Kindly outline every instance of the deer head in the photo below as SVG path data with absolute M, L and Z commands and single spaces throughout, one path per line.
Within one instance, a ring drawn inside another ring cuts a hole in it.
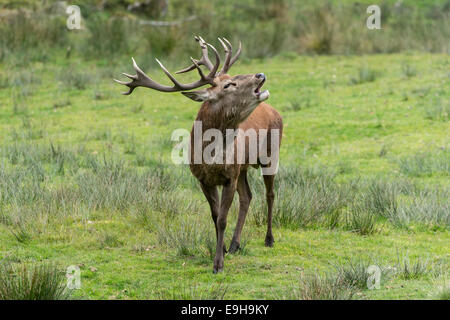
M 220 61 L 220 57 L 216 49 L 210 44 L 205 42 L 199 35 L 194 38 L 200 45 L 202 52 L 202 57 L 198 60 L 191 57 L 192 65 L 175 73 L 178 74 L 188 72 L 196 69 L 200 77 L 198 81 L 187 84 L 180 84 L 175 78 L 164 66 L 157 58 L 156 60 L 163 71 L 172 82 L 174 86 L 167 86 L 157 83 L 146 75 L 138 66 L 132 57 L 133 66 L 137 73 L 136 75 L 123 74 L 133 81 L 129 82 L 115 81 L 121 84 L 128 86 L 129 90 L 123 94 L 127 95 L 131 94 L 136 87 L 145 87 L 163 92 L 180 92 L 187 97 L 198 102 L 208 102 L 208 106 L 214 111 L 220 111 L 227 120 L 233 120 L 236 124 L 245 120 L 258 105 L 269 97 L 268 90 L 260 91 L 266 79 L 264 73 L 231 76 L 226 74 L 238 58 L 241 52 L 241 42 L 236 54 L 232 57 L 232 44 L 225 38 L 219 40 L 224 49 L 226 55 L 224 63 L 219 72 Z M 215 64 L 212 64 L 208 56 L 208 48 L 211 48 L 215 55 Z M 208 84 L 210 87 L 205 89 L 194 91 L 187 91 L 199 88 Z M 204 74 L 200 66 L 206 67 L 210 72 L 206 75 Z

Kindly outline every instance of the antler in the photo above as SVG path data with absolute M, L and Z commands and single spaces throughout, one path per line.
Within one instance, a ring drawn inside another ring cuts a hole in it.
M 222 75 L 227 73 L 233 64 L 234 64 L 241 54 L 242 45 L 240 41 L 237 53 L 232 58 L 232 46 L 230 42 L 225 38 L 217 38 L 222 45 L 226 54 L 225 62 L 221 70 L 217 75 Z M 208 54 L 207 43 L 203 39 L 203 38 L 199 36 L 195 36 L 195 40 L 198 41 L 202 49 L 202 58 L 194 61 L 199 65 L 203 65 L 207 67 L 211 72 L 212 68 L 212 65 L 208 58 Z M 196 68 L 195 64 L 191 65 L 177 72 L 177 74 L 188 72 Z
M 217 38 L 222 45 L 226 54 L 226 56 L 224 64 L 219 74 L 220 75 L 226 74 L 229 70 L 231 67 L 239 57 L 240 56 L 242 47 L 241 42 L 239 42 L 239 45 L 238 50 L 235 56 L 233 58 L 232 55 L 232 46 L 230 42 L 225 38 L 219 39 L 221 38 Z
M 195 40 L 200 43 L 199 44 L 202 50 L 202 58 L 199 60 L 195 60 L 195 62 L 199 65 L 203 65 L 207 67 L 210 71 L 214 68 L 211 62 L 208 57 L 208 51 L 207 44 L 203 39 L 201 36 L 194 36 Z M 192 64 L 192 65 L 181 70 L 176 72 L 176 74 L 179 74 L 188 72 L 196 68 L 195 64 Z
M 163 92 L 176 92 L 186 90 L 190 90 L 209 84 L 215 87 L 214 79 L 220 64 L 220 58 L 216 49 L 210 44 L 205 42 L 200 38 L 202 42 L 213 50 L 216 59 L 214 67 L 208 58 L 204 58 L 205 54 L 199 62 L 191 57 L 194 66 L 189 70 L 197 69 L 201 79 L 195 82 L 188 84 L 180 84 L 158 59 L 156 60 L 163 71 L 172 82 L 174 84 L 172 87 L 163 85 L 156 82 L 147 76 L 138 66 L 132 57 L 133 66 L 137 73 L 136 75 L 131 75 L 124 73 L 122 74 L 124 75 L 132 80 L 131 82 L 126 82 L 114 79 L 117 82 L 130 88 L 128 92 L 124 92 L 123 95 L 128 95 L 132 93 L 136 87 L 145 87 L 157 90 Z M 210 72 L 209 74 L 205 76 L 199 66 L 200 64 L 211 65 Z

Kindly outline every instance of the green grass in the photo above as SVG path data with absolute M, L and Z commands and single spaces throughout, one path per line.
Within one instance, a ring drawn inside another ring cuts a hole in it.
M 23 68 L 0 63 L 0 259 L 14 265 L 52 263 L 65 267 L 76 264 L 81 268 L 82 287 L 71 294 L 76 298 L 99 299 L 167 299 L 190 298 L 213 299 L 317 298 L 364 299 L 424 299 L 449 296 L 444 280 L 448 275 L 449 212 L 448 121 L 442 115 L 429 117 L 435 105 L 449 106 L 449 56 L 412 53 L 368 56 L 301 57 L 294 55 L 238 63 L 232 70 L 234 74 L 264 72 L 268 79 L 266 87 L 272 93 L 268 102 L 281 112 L 285 125 L 275 203 L 274 227 L 275 245 L 272 249 L 264 247 L 265 221 L 264 185 L 258 172 L 252 172 L 250 183 L 254 195 L 243 234 L 243 249 L 237 255 L 226 255 L 224 273 L 212 275 L 212 253 L 214 249 L 214 228 L 206 201 L 187 167 L 176 167 L 169 161 L 173 143 L 168 139 L 174 129 L 191 127 L 199 106 L 179 94 L 165 94 L 138 88 L 129 98 L 118 94 L 123 90 L 110 79 L 132 69 L 129 57 L 94 62 L 56 56 L 44 63 L 37 62 Z M 364 268 L 373 263 L 383 269 L 380 289 L 368 290 L 364 285 Z M 230 211 L 226 236 L 229 245 L 239 206 L 236 200 Z M 152 69 L 148 72 L 157 80 L 166 82 L 160 69 Z M 181 61 L 169 69 L 185 66 Z M 184 75 L 183 80 L 193 79 L 194 75 Z

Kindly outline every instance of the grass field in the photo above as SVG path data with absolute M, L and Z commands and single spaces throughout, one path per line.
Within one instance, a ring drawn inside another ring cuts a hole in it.
M 225 257 L 225 272 L 213 276 L 214 228 L 206 201 L 188 167 L 173 166 L 170 159 L 173 143 L 169 138 L 176 128 L 190 129 L 199 106 L 179 94 L 166 94 L 140 89 L 128 98 L 119 94 L 124 89 L 111 81 L 123 72 L 132 72 L 130 58 L 89 62 L 60 56 L 45 63 L 0 63 L 0 259 L 13 265 L 51 263 L 63 270 L 73 264 L 81 268 L 81 289 L 72 292 L 72 297 L 86 299 L 178 299 L 182 298 L 285 299 L 351 298 L 356 299 L 422 299 L 449 298 L 449 166 L 450 58 L 446 55 L 411 53 L 370 56 L 305 57 L 287 53 L 267 60 L 245 61 L 233 67 L 233 74 L 264 72 L 268 78 L 266 87 L 272 93 L 268 102 L 282 114 L 285 127 L 281 152 L 274 221 L 275 248 L 264 248 L 265 208 L 262 179 L 257 171 L 252 172 L 250 183 L 254 196 L 244 231 L 241 251 Z M 366 284 L 368 265 L 377 265 L 382 269 L 380 289 L 368 290 Z M 137 59 L 158 81 L 165 81 L 150 57 Z M 225 237 L 229 245 L 239 206 L 234 200 Z M 185 65 L 181 62 L 172 69 Z

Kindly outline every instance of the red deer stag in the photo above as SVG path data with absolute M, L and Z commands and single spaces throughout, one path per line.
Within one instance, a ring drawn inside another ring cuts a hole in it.
M 277 166 L 283 126 L 281 117 L 278 112 L 264 101 L 269 97 L 269 92 L 261 89 L 266 79 L 264 73 L 231 76 L 226 73 L 238 58 L 241 52 L 241 43 L 237 52 L 233 57 L 231 43 L 224 38 L 219 40 L 225 51 L 226 59 L 220 71 L 220 58 L 216 49 L 200 37 L 195 37 L 201 47 L 202 55 L 201 60 L 191 59 L 192 65 L 176 73 L 188 72 L 196 69 L 200 77 L 198 81 L 183 85 L 156 59 L 161 68 L 174 85 L 166 86 L 153 81 L 139 68 L 133 58 L 133 66 L 138 74 L 134 75 L 123 74 L 133 81 L 128 82 L 116 81 L 130 88 L 124 95 L 130 95 L 136 87 L 145 87 L 163 92 L 180 92 L 189 98 L 202 104 L 191 132 L 190 153 L 190 170 L 199 181 L 203 192 L 209 204 L 216 231 L 217 246 L 214 260 L 213 273 L 223 271 L 224 256 L 227 251 L 224 240 L 228 212 L 233 200 L 236 189 L 238 191 L 240 204 L 238 218 L 229 250 L 230 254 L 239 250 L 241 234 L 252 196 L 247 177 L 247 171 L 250 166 L 263 170 L 274 165 L 273 157 L 267 162 L 267 157 L 263 160 L 259 149 L 255 161 L 250 161 L 252 144 L 266 145 L 265 155 L 275 156 Z M 201 122 L 201 134 L 210 129 L 219 130 L 224 138 L 230 131 L 244 133 L 244 150 L 238 147 L 239 134 L 234 134 L 227 145 L 227 149 L 218 157 L 222 160 L 231 152 L 233 161 L 217 161 L 213 163 L 194 161 L 200 152 L 200 161 L 208 144 L 200 140 L 200 148 L 196 148 L 195 143 L 199 141 L 195 134 L 195 125 Z M 274 184 L 275 170 L 263 175 L 266 191 L 266 197 L 268 209 L 267 230 L 265 245 L 272 248 L 274 240 L 272 233 L 272 211 L 274 199 Z M 211 62 L 208 56 L 208 47 L 215 53 L 215 65 Z M 249 131 L 256 132 L 256 141 L 250 141 Z M 185 92 L 205 85 L 211 85 L 207 89 Z M 200 67 L 202 64 L 209 72 L 206 76 Z M 218 186 L 222 186 L 222 195 L 219 201 Z

